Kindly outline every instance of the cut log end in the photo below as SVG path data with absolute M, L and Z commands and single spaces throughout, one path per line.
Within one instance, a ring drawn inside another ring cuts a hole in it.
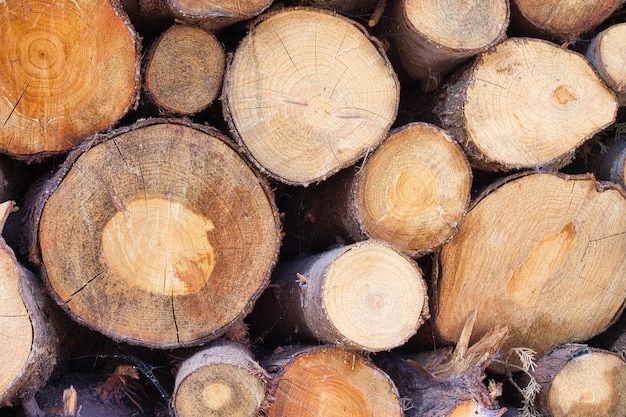
M 610 88 L 614 90 L 619 100 L 621 106 L 626 106 L 626 23 L 621 23 L 610 27 L 595 36 L 587 51 L 586 55 L 601 77 Z
M 114 124 L 128 111 L 137 98 L 139 80 L 139 43 L 137 36 L 124 13 L 110 1 L 63 0 L 52 3 L 8 0 L 4 2 L 0 11 L 0 38 L 5 39 L 0 46 L 0 100 L 0 149 L 12 156 L 30 161 L 52 154 L 66 151 L 86 137 Z
M 48 308 L 42 290 L 35 277 L 18 263 L 11 248 L 0 237 L 0 292 L 2 299 L 0 306 L 0 334 L 3 340 L 0 346 L 0 407 L 21 402 L 26 407 L 31 410 L 32 415 L 43 416 L 34 398 L 35 393 L 45 385 L 57 361 L 58 339 L 50 321 Z M 8 216 L 15 209 L 13 201 L 0 203 L 0 232 L 3 229 Z
M 363 234 L 388 242 L 400 250 L 412 254 L 422 253 L 441 246 L 455 234 L 468 206 L 472 179 L 470 167 L 460 147 L 453 141 L 448 133 L 432 125 L 417 123 L 393 131 L 381 147 L 376 150 L 356 175 L 354 207 L 353 211 L 358 215 Z
M 571 344 L 558 347 L 540 358 L 537 362 L 534 369 L 530 374 L 541 387 L 541 391 L 537 395 L 535 402 L 536 407 L 543 415 L 555 417 L 575 416 L 580 417 L 593 415 L 615 417 L 626 415 L 626 399 L 623 394 L 626 390 L 626 363 L 620 356 L 615 353 L 583 345 Z
M 509 11 L 508 2 L 502 0 L 453 2 L 402 0 L 394 4 L 388 30 L 400 55 L 402 66 L 411 77 L 420 81 L 424 91 L 434 91 L 446 74 L 467 59 L 495 45 L 505 39 L 509 20 Z
M 158 39 L 152 47 L 147 63 L 145 73 L 145 86 L 151 97 L 157 105 L 168 111 L 180 114 L 193 114 L 199 112 L 211 104 L 221 90 L 226 60 L 223 48 L 215 36 L 199 28 L 187 26 L 173 26 Z
M 615 121 L 618 103 L 612 91 L 608 89 L 586 60 L 578 54 L 542 40 L 523 38 L 511 38 L 495 47 L 493 51 L 482 54 L 470 69 L 463 72 L 456 81 L 448 85 L 446 98 L 436 110 L 440 117 L 444 127 L 453 131 L 475 167 L 490 170 L 507 170 L 550 165 L 561 166 L 570 161 L 574 149 L 594 134 L 604 129 Z M 555 67 L 565 67 L 567 71 L 555 73 Z
M 438 287 L 436 326 L 445 340 L 456 340 L 463 324 L 461 318 L 474 308 L 479 309 L 475 329 L 478 336 L 497 325 L 508 325 L 511 335 L 503 351 L 513 347 L 529 347 L 540 355 L 565 342 L 588 339 L 604 330 L 613 322 L 623 306 L 626 285 L 620 278 L 624 273 L 626 265 L 621 255 L 626 248 L 626 199 L 618 188 L 598 191 L 598 184 L 590 177 L 563 178 L 550 174 L 531 174 L 505 183 L 481 199 L 468 213 L 455 238 L 443 247 L 440 258 L 441 275 Z
M 47 281 L 54 297 L 74 318 L 115 339 L 152 347 L 168 347 L 198 344 L 221 335 L 245 315 L 268 283 L 280 242 L 278 217 L 271 192 L 222 137 L 198 126 L 187 126 L 149 121 L 138 127 L 116 132 L 80 155 L 56 189 L 42 191 L 51 193 L 43 209 L 39 229 L 39 243 Z M 207 157 L 197 158 L 198 152 L 206 152 Z
M 268 410 L 268 417 L 290 416 L 311 417 L 322 414 L 333 415 L 347 415 L 356 417 L 377 416 L 401 417 L 402 413 L 399 397 L 396 387 L 387 375 L 373 365 L 368 363 L 357 354 L 336 348 L 322 347 L 300 352 L 297 356 L 282 367 L 275 390 L 271 395 L 275 398 Z
M 271 330 L 284 336 L 295 335 L 357 350 L 374 352 L 392 349 L 405 343 L 429 316 L 426 287 L 421 271 L 415 262 L 380 241 L 370 240 L 338 248 L 290 262 L 279 263 L 271 280 L 278 287 L 271 297 L 262 297 L 258 313 L 279 314 Z M 266 323 L 274 322 L 265 318 Z
M 322 180 L 352 163 L 382 141 L 396 116 L 399 99 L 399 88 L 397 78 L 384 54 L 372 41 L 360 26 L 347 19 L 326 11 L 311 9 L 289 9 L 268 15 L 255 26 L 236 51 L 225 82 L 225 112 L 234 132 L 257 164 L 276 179 L 292 184 L 305 185 Z
M 529 35 L 534 35 L 540 37 L 546 37 L 557 42 L 574 42 L 583 34 L 593 29 L 605 20 L 623 4 L 623 0 L 613 0 L 591 1 L 572 0 L 543 2 L 534 0 L 513 0 L 511 4 L 512 10 L 512 25 L 514 24 L 517 30 Z
M 184 362 L 177 375 L 173 398 L 173 406 L 178 417 L 192 417 L 200 415 L 208 415 L 242 417 L 252 417 L 257 415 L 265 400 L 265 372 L 252 358 L 241 345 L 233 343 L 224 343 L 211 346 L 191 357 Z
M 371 244 L 358 244 L 341 254 L 328 268 L 321 292 L 325 312 L 333 326 L 344 341 L 350 346 L 372 351 L 387 350 L 401 345 L 413 335 L 427 316 L 427 302 L 426 287 L 422 280 L 421 272 L 416 265 L 385 245 Z

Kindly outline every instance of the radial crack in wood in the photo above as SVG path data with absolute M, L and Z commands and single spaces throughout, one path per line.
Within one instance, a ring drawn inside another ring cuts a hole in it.
M 54 297 L 73 318 L 114 339 L 144 346 L 164 348 L 198 344 L 217 337 L 245 316 L 268 283 L 280 242 L 278 216 L 270 189 L 217 132 L 195 125 L 183 125 L 171 120 L 166 124 L 156 120 L 113 133 L 67 162 L 67 171 L 56 188 L 39 191 L 49 194 L 41 215 L 38 236 L 44 275 Z
M 237 48 L 226 77 L 224 95 L 225 115 L 234 134 L 260 168 L 276 179 L 290 184 L 305 185 L 322 180 L 354 162 L 382 141 L 396 116 L 399 100 L 399 84 L 393 69 L 377 43 L 365 33 L 364 29 L 351 20 L 332 13 L 313 9 L 288 9 L 265 16 L 255 25 Z
M 88 136 L 111 126 L 124 116 L 137 99 L 139 87 L 139 39 L 127 17 L 117 4 L 109 1 L 63 0 L 52 2 L 36 0 L 7 0 L 0 3 L 0 78 L 0 150 L 17 158 L 32 161 L 52 154 L 65 152 Z

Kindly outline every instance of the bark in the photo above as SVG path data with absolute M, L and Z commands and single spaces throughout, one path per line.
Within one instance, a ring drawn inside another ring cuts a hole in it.
M 399 84 L 393 69 L 376 41 L 368 36 L 364 29 L 351 20 L 320 9 L 292 8 L 268 14 L 254 25 L 236 50 L 226 76 L 223 97 L 225 116 L 238 142 L 243 146 L 257 166 L 275 179 L 294 185 L 308 185 L 325 179 L 339 170 L 352 164 L 383 140 L 396 116 L 399 99 Z
M 329 346 L 319 346 L 311 348 L 301 348 L 295 351 L 283 351 L 280 355 L 276 355 L 267 366 L 275 380 L 270 391 L 274 399 L 269 406 L 267 417 L 287 416 L 300 417 L 326 415 L 342 415 L 358 417 L 375 416 L 402 417 L 401 402 L 395 385 L 385 373 L 356 353 Z
M 213 102 L 221 90 L 225 67 L 225 55 L 223 47 L 213 35 L 201 29 L 188 26 L 178 25 L 170 28 L 157 39 L 150 49 L 145 67 L 145 88 L 153 101 L 166 112 L 170 112 L 179 114 L 192 115 L 203 110 Z
M 22 402 L 28 416 L 44 416 L 34 399 L 35 393 L 46 384 L 56 364 L 59 346 L 56 333 L 50 321 L 49 305 L 35 276 L 18 263 L 13 252 L 1 237 L 0 240 L 0 291 L 3 300 L 0 310 L 0 332 L 2 340 L 0 347 L 0 407 Z M 9 214 L 14 208 L 14 203 L 9 201 L 0 205 L 0 230 L 2 229 Z
M 541 386 L 541 390 L 535 399 L 535 406 L 545 417 L 580 417 L 594 415 L 610 417 L 620 417 L 626 415 L 626 399 L 623 394 L 626 390 L 626 362 L 615 353 L 582 345 L 565 345 L 550 352 L 539 359 L 534 370 L 530 373 Z
M 372 13 L 375 9 L 380 0 L 293 0 L 290 2 L 295 5 L 306 6 L 326 9 L 351 16 L 364 16 Z
M 626 23 L 621 23 L 609 27 L 598 34 L 592 39 L 591 43 L 586 52 L 586 56 L 594 67 L 604 82 L 615 92 L 621 106 L 626 106 Z
M 508 334 L 507 328 L 494 328 L 473 345 L 469 347 L 469 340 L 476 315 L 470 314 L 455 349 L 446 348 L 414 355 L 402 356 L 393 352 L 376 362 L 394 381 L 398 387 L 401 396 L 411 404 L 406 407 L 405 417 L 499 417 L 507 410 L 499 408 L 496 398 L 498 394 L 490 391 L 483 382 L 483 373 L 491 361 L 499 355 L 501 347 Z
M 575 149 L 594 134 L 615 122 L 618 105 L 615 95 L 609 90 L 582 56 L 545 41 L 536 39 L 511 38 L 476 59 L 470 67 L 463 70 L 444 89 L 444 96 L 435 108 L 443 127 L 451 131 L 466 151 L 473 166 L 480 169 L 505 171 L 542 166 L 562 166 L 571 161 Z
M 402 67 L 412 78 L 419 80 L 424 91 L 434 91 L 449 72 L 472 57 L 492 47 L 505 39 L 509 21 L 509 6 L 507 1 L 500 0 L 482 1 L 450 1 L 444 2 L 434 1 L 403 0 L 396 2 L 390 9 L 388 22 L 386 30 L 398 51 Z M 449 18 L 454 15 L 454 19 Z
M 278 252 L 280 225 L 271 190 L 251 169 L 225 138 L 212 129 L 173 120 L 156 119 L 147 121 L 95 138 L 73 153 L 51 179 L 41 184 L 31 201 L 30 225 L 37 233 L 30 258 L 39 265 L 54 298 L 72 318 L 116 340 L 156 348 L 169 348 L 199 344 L 220 336 L 244 317 L 267 285 Z
M 154 25 L 150 25 L 150 20 L 155 17 L 161 22 L 173 20 L 194 26 L 198 26 L 212 33 L 222 30 L 238 22 L 251 19 L 265 11 L 271 4 L 272 0 L 230 0 L 208 1 L 186 0 L 134 0 L 138 2 L 137 12 L 139 21 L 154 29 Z
M 338 344 L 348 348 L 366 351 L 379 351 L 392 349 L 403 344 L 413 335 L 428 316 L 428 304 L 425 284 L 422 277 L 422 272 L 414 262 L 381 242 L 370 240 L 326 251 L 321 254 L 288 262 L 279 263 L 272 278 L 272 288 L 260 299 L 255 314 L 274 339 L 291 335 Z
M 66 0 L 50 3 L 31 0 L 6 0 L 0 5 L 0 36 L 4 41 L 0 45 L 0 151 L 30 162 L 53 154 L 64 153 L 90 135 L 112 126 L 127 113 L 138 97 L 140 65 L 139 61 L 140 45 L 137 34 L 125 14 L 116 3 L 108 1 Z
M 184 361 L 177 372 L 174 393 L 172 398 L 174 411 L 177 417 L 207 415 L 226 415 L 236 417 L 253 417 L 259 414 L 260 410 L 267 407 L 265 395 L 268 376 L 264 370 L 255 360 L 250 352 L 241 344 L 223 341 L 215 343 L 192 356 Z
M 511 5 L 511 24 L 514 29 L 526 35 L 546 38 L 558 42 L 575 42 L 583 34 L 592 30 L 605 20 L 623 4 L 624 0 L 570 0 L 560 1 L 552 0 L 548 1 L 536 0 L 512 0 Z
M 626 132 L 617 132 L 612 136 L 607 137 L 598 142 L 599 146 L 591 148 L 595 153 L 586 156 L 587 160 L 587 166 L 599 179 L 612 182 L 620 185 L 626 189 Z
M 475 327 L 475 337 L 480 337 L 495 326 L 508 326 L 511 335 L 504 348 L 505 352 L 514 347 L 530 348 L 541 355 L 566 342 L 586 340 L 603 331 L 617 318 L 625 303 L 626 283 L 622 278 L 626 272 L 626 263 L 622 255 L 626 249 L 626 201 L 623 190 L 610 184 L 599 184 L 590 176 L 567 177 L 546 173 L 535 173 L 509 179 L 478 200 L 468 213 L 456 236 L 442 248 L 440 256 L 440 277 L 433 291 L 435 327 L 444 340 L 456 340 L 463 326 L 462 318 L 476 308 L 478 314 Z

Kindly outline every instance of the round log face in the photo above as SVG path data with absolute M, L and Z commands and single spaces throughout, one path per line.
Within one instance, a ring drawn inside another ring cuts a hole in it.
M 18 288 L 20 276 L 13 256 L 6 251 L 8 247 L 1 241 L 0 264 L 0 368 L 0 405 L 14 398 L 6 398 L 4 394 L 15 382 L 22 373 L 30 355 L 33 341 L 33 329 L 26 306 L 23 302 Z
M 607 85 L 615 91 L 622 107 L 626 105 L 626 23 L 622 23 L 611 26 L 597 35 L 592 41 L 586 55 Z
M 299 355 L 288 364 L 278 380 L 278 384 L 272 395 L 276 399 L 269 404 L 268 417 L 294 416 L 304 417 L 326 415 L 342 415 L 358 417 L 373 416 L 381 416 L 398 417 L 402 415 L 397 390 L 390 378 L 377 368 L 367 363 L 356 354 L 341 349 L 328 347 L 329 348 L 315 349 Z
M 502 185 L 479 201 L 468 213 L 456 236 L 442 248 L 440 259 L 441 267 L 436 306 L 436 326 L 442 337 L 450 341 L 458 340 L 465 319 L 476 309 L 478 314 L 472 337 L 479 338 L 493 327 L 507 325 L 511 333 L 505 351 L 512 347 L 529 347 L 540 355 L 565 342 L 588 339 L 605 329 L 615 318 L 625 302 L 626 282 L 622 278 L 626 272 L 626 262 L 623 256 L 626 251 L 626 199 L 616 188 L 598 192 L 596 181 L 588 177 L 564 179 L 552 174 L 531 174 Z
M 146 66 L 145 77 L 146 88 L 157 105 L 169 111 L 182 114 L 194 114 L 206 108 L 217 96 L 221 88 L 225 69 L 225 54 L 222 46 L 215 36 L 197 27 L 183 26 L 173 26 L 160 37 L 152 48 L 152 52 Z
M 426 314 L 427 295 L 421 272 L 415 264 L 386 245 L 373 241 L 356 244 L 341 254 L 336 259 L 327 269 L 320 293 L 323 310 L 339 336 L 335 336 L 334 340 L 346 340 L 345 344 L 361 349 L 372 351 L 388 350 L 401 345 L 413 336 L 423 321 Z
M 177 417 L 195 417 L 200 415 L 213 416 L 252 417 L 256 416 L 264 398 L 265 386 L 260 379 L 247 370 L 232 364 L 217 363 L 208 365 L 194 372 L 181 382 L 176 392 L 175 402 Z
M 542 0 L 512 0 L 520 15 L 520 18 L 526 21 L 535 32 L 548 35 L 556 40 L 565 41 L 574 40 L 582 34 L 591 30 L 606 19 L 623 4 L 623 0 L 607 0 L 595 1 L 573 0 L 546 1 Z
M 158 124 L 133 130 L 96 145 L 80 156 L 44 206 L 39 231 L 39 243 L 48 282 L 56 299 L 77 319 L 115 339 L 149 346 L 166 347 L 194 344 L 223 333 L 222 329 L 247 311 L 266 285 L 277 254 L 279 239 L 272 197 L 242 159 L 222 140 L 190 127 Z
M 462 220 L 468 205 L 472 180 L 470 167 L 459 145 L 451 139 L 449 134 L 435 126 L 423 123 L 416 123 L 393 131 L 385 142 L 370 156 L 357 176 L 358 180 L 355 190 L 355 204 L 364 232 L 374 238 L 388 242 L 399 250 L 413 254 L 426 251 L 441 245 L 453 236 Z
M 548 399 L 549 407 L 553 417 L 582 417 L 594 415 L 612 417 L 618 417 L 626 415 L 626 399 L 623 395 L 626 391 L 626 364 L 619 356 L 607 353 L 594 352 L 578 356 L 569 361 L 559 370 L 551 384 Z
M 123 14 L 108 1 L 74 0 L 49 1 L 33 0 L 6 0 L 0 8 L 0 37 L 3 41 L 0 46 L 0 150 L 26 159 L 31 155 L 64 152 L 87 136 L 110 126 L 124 115 L 135 100 L 138 72 L 138 48 L 135 34 Z
M 399 100 L 399 85 L 392 68 L 384 56 L 363 31 L 351 21 L 330 13 L 311 9 L 290 9 L 265 18 L 255 26 L 236 51 L 226 81 L 226 102 L 232 123 L 239 138 L 255 161 L 272 176 L 287 183 L 306 184 L 321 180 L 353 162 L 367 150 L 378 145 L 395 119 Z
M 591 136 L 614 122 L 618 105 L 614 95 L 604 84 L 582 56 L 542 40 L 511 38 L 497 46 L 492 52 L 484 53 L 472 69 L 472 81 L 465 92 L 463 119 L 472 153 L 477 153 L 482 162 L 510 168 L 526 168 L 548 164 L 574 149 Z
M 403 8 L 406 12 L 406 19 L 411 24 L 415 31 L 432 43 L 452 51 L 480 51 L 501 38 L 508 25 L 509 9 L 506 1 L 497 1 L 437 0 L 404 0 Z

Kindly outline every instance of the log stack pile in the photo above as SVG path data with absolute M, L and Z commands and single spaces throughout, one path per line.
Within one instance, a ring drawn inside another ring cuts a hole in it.
M 316 416 L 323 414 L 358 416 L 625 416 L 626 405 L 626 328 L 622 314 L 626 301 L 626 112 L 626 15 L 622 0 L 542 2 L 526 1 L 309 0 L 272 4 L 266 1 L 116 0 L 0 0 L 0 167 L 0 299 L 0 415 L 53 416 Z

